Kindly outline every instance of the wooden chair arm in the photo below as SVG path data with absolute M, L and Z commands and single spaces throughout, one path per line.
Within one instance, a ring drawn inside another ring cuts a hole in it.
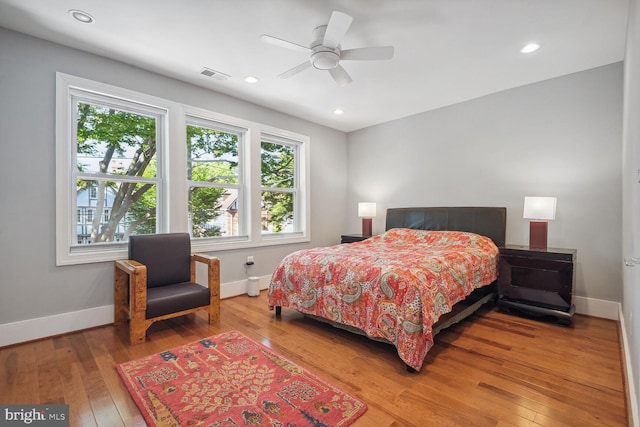
M 136 261 L 132 260 L 115 260 L 114 262 L 116 267 L 128 274 L 130 275 L 135 273 L 136 269 L 140 267 L 144 267 L 143 265 Z
M 195 253 L 191 255 L 192 259 L 195 259 L 196 262 L 200 262 L 203 263 L 208 264 L 214 260 L 218 259 L 217 257 L 204 254 L 196 253 Z
M 196 262 L 207 264 L 207 283 L 213 297 L 219 297 L 220 289 L 220 263 L 219 258 L 203 254 L 191 254 L 191 281 L 196 282 Z

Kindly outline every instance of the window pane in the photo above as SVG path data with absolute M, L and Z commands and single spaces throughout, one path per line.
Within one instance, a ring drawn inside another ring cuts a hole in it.
M 295 164 L 295 147 L 287 145 L 263 141 L 261 143 L 261 178 L 263 186 L 273 188 L 294 188 Z
M 262 229 L 263 233 L 268 233 L 291 232 L 295 231 L 294 226 L 294 197 L 293 193 L 286 192 L 264 191 L 262 194 Z
M 192 237 L 213 237 L 220 236 L 225 237 L 238 235 L 238 191 L 235 189 L 228 189 L 213 187 L 197 187 L 191 186 L 189 193 L 189 216 L 191 227 Z
M 188 172 L 188 179 L 192 181 L 233 184 L 238 184 L 238 135 L 194 125 L 187 125 Z
M 127 240 L 130 234 L 152 234 L 156 232 L 156 185 L 148 183 L 110 182 L 78 179 L 76 189 L 77 212 L 78 214 L 76 232 L 78 244 L 83 245 L 87 244 L 111 242 Z M 97 198 L 90 197 L 93 192 Z
M 146 166 L 155 162 L 156 146 L 156 118 L 100 105 L 78 102 L 76 122 L 77 126 L 76 144 L 77 160 L 77 168 L 79 172 L 151 177 L 155 176 L 155 168 L 152 175 Z

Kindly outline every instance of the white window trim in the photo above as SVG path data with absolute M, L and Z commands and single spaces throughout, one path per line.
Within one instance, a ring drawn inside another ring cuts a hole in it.
M 243 135 L 239 142 L 238 151 L 239 160 L 238 171 L 242 187 L 239 191 L 239 198 L 238 203 L 240 208 L 246 212 L 241 215 L 240 235 L 217 238 L 196 238 L 192 239 L 192 246 L 198 247 L 201 250 L 213 250 L 225 246 L 225 244 L 230 244 L 236 247 L 243 242 L 250 243 L 250 235 L 249 233 L 251 220 L 250 215 L 248 189 L 247 183 L 250 181 L 250 166 L 247 161 L 249 156 L 248 143 L 251 132 L 250 128 L 252 123 L 247 121 L 215 113 L 202 109 L 194 107 L 184 106 L 184 112 L 185 122 L 191 122 L 200 126 L 208 126 L 212 125 L 216 129 L 236 133 L 241 132 Z M 191 185 L 192 181 L 187 181 L 187 187 Z
M 242 170 L 245 185 L 242 203 L 247 211 L 245 229 L 247 235 L 221 239 L 211 238 L 192 239 L 192 251 L 204 252 L 310 242 L 310 138 L 305 135 L 175 102 L 149 95 L 62 73 L 56 73 L 56 266 L 109 261 L 127 258 L 127 243 L 119 243 L 91 246 L 74 246 L 71 219 L 76 202 L 70 183 L 74 169 L 72 148 L 69 142 L 72 131 L 72 106 L 70 92 L 74 89 L 113 98 L 120 98 L 167 112 L 163 138 L 165 142 L 164 154 L 167 161 L 163 163 L 163 194 L 167 197 L 160 197 L 158 232 L 188 232 L 186 161 L 186 116 L 193 116 L 241 128 L 247 129 L 242 148 L 244 152 Z M 299 142 L 299 198 L 298 213 L 300 232 L 288 233 L 263 235 L 261 231 L 260 153 L 262 133 Z
M 284 235 L 288 235 L 292 237 L 298 236 L 304 233 L 306 224 L 303 222 L 300 214 L 305 211 L 302 201 L 306 199 L 301 197 L 300 190 L 301 173 L 300 166 L 303 163 L 302 158 L 303 153 L 300 148 L 305 144 L 297 140 L 283 137 L 282 135 L 276 135 L 265 132 L 261 133 L 261 143 L 265 141 L 277 144 L 293 147 L 295 151 L 295 156 L 294 172 L 295 176 L 294 183 L 294 188 L 285 188 L 265 187 L 260 181 L 260 194 L 264 191 L 269 191 L 291 193 L 294 195 L 294 210 L 296 214 L 294 218 L 295 227 L 296 231 L 287 233 L 262 233 L 263 239 L 267 240 Z

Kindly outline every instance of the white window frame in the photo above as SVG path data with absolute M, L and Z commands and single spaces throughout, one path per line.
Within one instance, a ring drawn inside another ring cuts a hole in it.
M 161 196 L 167 191 L 163 187 L 162 153 L 166 146 L 169 110 L 173 104 L 162 99 L 101 83 L 61 73 L 56 73 L 56 265 L 67 265 L 88 263 L 127 258 L 127 244 L 122 242 L 93 245 L 78 245 L 75 239 L 75 233 L 71 223 L 72 213 L 77 211 L 76 207 L 75 180 L 78 176 L 75 161 L 75 134 L 76 128 L 74 99 L 81 98 L 85 101 L 100 104 L 112 102 L 116 105 L 129 104 L 139 111 L 152 116 L 162 116 L 161 123 L 157 123 L 158 129 L 157 137 L 158 175 L 157 190 L 159 194 L 157 228 L 157 232 L 168 230 L 166 222 L 161 213 L 168 213 L 165 198 Z M 81 176 L 84 180 L 89 176 Z
M 186 130 L 186 125 L 198 126 L 238 135 L 238 184 L 220 184 L 214 183 L 206 184 L 196 181 L 187 180 L 187 192 L 190 186 L 202 187 L 225 188 L 233 188 L 237 190 L 238 194 L 238 208 L 239 213 L 238 222 L 239 228 L 237 236 L 205 237 L 192 237 L 192 243 L 198 241 L 200 246 L 207 243 L 212 244 L 217 244 L 217 242 L 232 241 L 248 241 L 249 237 L 248 228 L 249 218 L 248 211 L 245 206 L 246 192 L 246 181 L 248 177 L 245 157 L 246 143 L 249 134 L 249 130 L 244 126 L 231 125 L 228 120 L 223 122 L 213 119 L 213 114 L 205 111 L 196 111 L 193 109 L 187 109 L 190 113 L 185 113 L 185 132 Z
M 109 97 L 73 88 L 70 91 L 72 117 L 76 117 L 77 113 L 76 107 L 78 102 L 93 104 L 110 107 L 131 113 L 154 117 L 156 129 L 156 158 L 158 166 L 155 177 L 151 178 L 113 175 L 90 172 L 80 172 L 74 166 L 71 171 L 71 179 L 73 184 L 79 180 L 99 182 L 104 181 L 113 181 L 123 183 L 138 183 L 151 184 L 155 186 L 157 195 L 156 204 L 156 234 L 159 230 L 159 225 L 163 223 L 164 209 L 161 209 L 164 196 L 163 187 L 163 177 L 165 170 L 163 158 L 164 158 L 166 120 L 167 110 L 123 99 Z M 71 125 L 73 138 L 71 140 L 71 162 L 76 165 L 77 151 L 77 125 L 73 119 Z M 88 246 L 75 244 L 81 248 L 71 246 L 71 252 L 85 252 Z M 89 200 L 95 200 L 94 194 L 98 189 L 92 185 L 89 189 Z M 91 215 L 94 219 L 96 214 L 101 218 L 105 212 L 99 212 L 95 208 Z M 104 247 L 111 245 L 123 245 L 116 242 L 98 244 Z M 76 199 L 72 197 L 73 209 L 77 210 Z M 77 241 L 74 237 L 70 241 Z
M 126 100 L 139 106 L 146 106 L 153 111 L 165 111 L 164 127 L 159 130 L 157 151 L 158 155 L 159 194 L 157 232 L 188 232 L 188 190 L 186 152 L 186 130 L 187 116 L 199 118 L 236 128 L 247 129 L 239 150 L 243 153 L 239 171 L 242 175 L 243 195 L 240 201 L 246 214 L 241 236 L 222 238 L 198 238 L 192 240 L 192 250 L 202 252 L 310 242 L 310 138 L 305 135 L 187 105 L 98 82 L 62 73 L 56 73 L 56 265 L 68 265 L 108 261 L 127 258 L 127 242 L 93 245 L 79 245 L 73 240 L 75 224 L 76 200 L 74 174 L 76 167 L 73 160 L 75 147 L 73 106 L 71 94 L 77 91 L 101 97 Z M 296 206 L 297 233 L 287 233 L 261 234 L 261 142 L 262 134 L 297 142 L 299 159 L 296 165 L 296 180 L 298 184 Z
M 302 199 L 300 196 L 300 166 L 301 149 L 303 142 L 292 139 L 282 137 L 281 135 L 275 135 L 267 133 L 261 133 L 260 143 L 267 142 L 292 147 L 294 151 L 294 184 L 293 188 L 285 188 L 265 187 L 261 182 L 260 193 L 262 198 L 262 192 L 281 192 L 293 194 L 294 226 L 294 231 L 290 232 L 268 233 L 261 231 L 263 239 L 267 240 L 283 238 L 281 236 L 298 236 L 304 233 L 305 224 L 300 215 L 305 210 L 301 203 Z

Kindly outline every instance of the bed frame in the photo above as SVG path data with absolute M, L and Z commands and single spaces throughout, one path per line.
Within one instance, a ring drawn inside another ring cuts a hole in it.
M 427 230 L 443 230 L 473 232 L 491 238 L 498 247 L 505 245 L 506 225 L 506 208 L 502 207 L 423 207 L 421 208 L 388 208 L 386 218 L 386 231 L 395 228 L 405 228 Z M 497 280 L 491 284 L 475 290 L 464 300 L 453 306 L 452 311 L 443 316 L 434 324 L 432 333 L 434 337 L 441 331 L 471 315 L 486 303 L 493 304 L 497 298 Z M 358 334 L 364 335 L 363 331 L 316 316 L 304 314 L 306 316 Z M 281 316 L 281 306 L 276 308 L 276 316 Z M 407 364 L 407 369 L 410 373 L 416 371 Z M 380 341 L 384 339 L 375 339 Z
M 506 223 L 506 208 L 502 207 L 427 207 L 423 208 L 391 208 L 387 210 L 386 223 L 386 230 L 394 228 L 405 228 L 427 230 L 442 230 L 471 232 L 490 237 L 498 247 L 505 245 Z

